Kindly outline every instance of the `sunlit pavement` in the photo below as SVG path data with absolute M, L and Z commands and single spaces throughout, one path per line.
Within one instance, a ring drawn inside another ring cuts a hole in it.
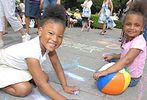
M 80 28 L 67 28 L 65 32 L 64 40 L 61 46 L 57 51 L 62 65 L 65 71 L 66 78 L 69 85 L 75 85 L 79 87 L 80 88 L 80 92 L 78 95 L 74 95 L 66 94 L 63 90 L 49 61 L 46 61 L 43 65 L 45 70 L 48 74 L 50 79 L 49 83 L 58 91 L 69 99 L 80 100 L 146 100 L 147 96 L 147 73 L 146 75 L 147 69 L 147 64 L 146 64 L 143 76 L 141 80 L 137 86 L 132 88 L 128 87 L 126 91 L 119 95 L 107 95 L 100 92 L 97 88 L 95 84 L 95 80 L 92 77 L 93 73 L 99 69 L 102 66 L 108 62 L 103 61 L 102 56 L 105 53 L 119 53 L 120 51 L 120 43 L 119 41 L 121 30 L 117 29 L 109 30 L 107 30 L 106 35 L 100 35 L 97 33 L 101 30 L 97 29 L 91 29 L 88 33 L 87 31 L 83 32 L 80 31 Z M 0 94 L 0 100 L 48 100 L 49 98 L 41 93 L 38 89 L 34 87 L 32 93 L 26 97 L 15 97 L 7 94 L 1 91 Z M 4 36 L 5 47 L 4 48 L 10 45 L 15 44 L 19 42 L 21 42 L 21 35 L 17 33 L 16 33 L 11 29 L 10 28 L 8 32 L 9 33 Z M 36 36 L 35 31 L 35 29 L 31 29 L 30 35 L 31 33 L 32 38 Z M 119 84 L 118 87 L 119 89 Z

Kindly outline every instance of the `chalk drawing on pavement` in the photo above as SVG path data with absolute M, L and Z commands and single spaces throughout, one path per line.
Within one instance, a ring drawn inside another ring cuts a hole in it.
M 98 40 L 100 41 L 95 41 L 98 43 L 103 45 L 107 48 L 112 49 L 120 49 L 120 44 L 113 43 L 112 41 L 102 40 Z
M 81 65 L 79 59 L 80 61 L 80 57 L 78 56 L 76 57 L 69 63 L 64 64 L 66 63 L 62 63 L 64 69 L 72 68 L 70 67 L 73 66 L 76 68 L 80 68 L 87 71 L 95 73 L 93 72 L 96 72 L 96 70 L 92 69 L 88 66 L 85 66 Z
M 69 40 L 64 40 L 61 46 L 62 47 L 68 47 L 72 48 L 77 49 L 83 52 L 91 53 L 95 51 L 96 52 L 100 52 L 104 50 L 105 49 L 97 46 L 93 46 L 89 45 L 76 42 Z

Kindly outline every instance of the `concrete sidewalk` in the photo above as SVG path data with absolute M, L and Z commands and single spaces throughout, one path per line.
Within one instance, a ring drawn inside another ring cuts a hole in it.
M 109 30 L 106 31 L 107 35 L 100 35 L 97 33 L 101 30 L 96 29 L 92 29 L 88 32 L 82 32 L 81 33 L 80 28 L 67 28 L 65 32 L 65 35 L 64 40 L 61 46 L 57 51 L 61 62 L 65 71 L 66 79 L 67 77 L 68 84 L 73 85 L 80 87 L 80 94 L 78 95 L 74 95 L 66 94 L 63 90 L 49 61 L 46 61 L 43 65 L 45 70 L 49 75 L 50 80 L 49 83 L 58 91 L 69 99 L 80 100 L 146 100 L 147 96 L 147 84 L 147 73 L 146 75 L 147 69 L 147 63 L 144 70 L 144 74 L 141 80 L 137 86 L 132 88 L 129 87 L 125 92 L 119 95 L 108 95 L 104 94 L 99 91 L 98 90 L 92 77 L 93 73 L 97 70 L 102 66 L 108 62 L 103 61 L 102 56 L 103 53 L 119 53 L 120 51 L 120 42 L 118 41 L 120 37 L 121 30 L 117 29 Z M 26 97 L 15 97 L 0 91 L 0 100 L 48 100 L 49 98 L 45 96 L 40 92 L 39 92 L 38 88 L 33 88 L 33 90 L 31 94 Z M 4 48 L 8 46 L 16 43 L 21 42 L 21 36 L 22 35 L 14 33 L 11 28 L 8 35 L 7 33 L 4 37 L 5 46 Z M 35 29 L 31 29 L 31 36 L 34 37 L 36 36 L 35 31 Z

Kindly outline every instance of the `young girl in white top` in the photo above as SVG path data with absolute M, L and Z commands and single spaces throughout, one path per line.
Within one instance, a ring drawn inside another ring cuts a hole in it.
M 42 92 L 46 95 L 55 100 L 66 100 L 66 97 L 65 97 L 55 90 L 48 82 L 49 79 L 48 76 L 42 69 L 41 63 L 45 60 L 46 60 L 47 55 L 48 56 L 50 60 L 62 86 L 65 92 L 72 94 L 73 93 L 78 90 L 77 87 L 73 86 L 68 86 L 65 78 L 63 70 L 56 52 L 56 49 L 61 45 L 63 38 L 63 36 L 65 29 L 66 13 L 64 8 L 60 5 L 55 5 L 57 6 L 48 6 L 45 11 L 43 19 L 41 21 L 41 26 L 39 30 L 39 36 L 29 41 L 10 46 L 10 47 L 3 49 L 0 50 L 0 81 L 1 79 L 0 86 L 1 90 L 5 91 L 5 92 L 15 96 L 24 96 L 28 95 L 31 91 L 32 90 L 32 86 L 29 81 L 33 79 L 35 83 Z
M 133 8 L 132 8 L 127 12 L 125 17 L 124 19 L 122 33 L 123 31 L 122 43 L 121 48 L 122 46 L 122 52 L 121 54 L 117 54 L 104 56 L 104 58 L 107 62 L 108 61 L 114 58 L 120 58 L 116 63 L 109 68 L 103 71 L 94 73 L 93 77 L 95 78 L 93 79 L 98 79 L 99 77 L 104 76 L 110 73 L 119 71 L 120 70 L 125 67 L 128 69 L 131 76 L 131 81 L 129 86 L 132 87 L 132 86 L 136 86 L 140 79 L 143 74 L 144 64 L 145 66 L 146 55 L 147 57 L 146 52 L 147 52 L 146 49 L 147 47 L 146 42 L 143 36 L 144 24 L 144 9 L 143 3 L 145 2 L 139 2 L 139 1 L 134 3 Z
M 85 0 L 83 4 L 81 4 L 82 9 L 83 7 L 82 18 L 82 27 L 81 31 L 84 31 L 86 29 L 88 32 L 90 28 L 90 23 L 91 11 L 91 7 L 93 3 L 92 0 Z

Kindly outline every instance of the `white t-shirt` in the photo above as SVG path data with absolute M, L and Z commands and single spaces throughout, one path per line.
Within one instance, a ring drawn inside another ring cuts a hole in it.
M 83 4 L 84 6 L 90 9 L 93 3 L 91 0 L 85 0 Z
M 7 65 L 15 68 L 27 70 L 28 69 L 27 65 L 25 61 L 27 61 L 24 59 L 29 58 L 34 58 L 39 60 L 40 62 L 40 64 L 47 59 L 46 58 L 48 52 L 47 52 L 42 56 L 40 45 L 39 38 L 38 36 L 33 39 L 29 41 L 13 45 L 7 48 L 1 50 L 0 52 L 1 58 L 0 57 L 1 61 L 0 63 L 4 64 L 8 64 Z

